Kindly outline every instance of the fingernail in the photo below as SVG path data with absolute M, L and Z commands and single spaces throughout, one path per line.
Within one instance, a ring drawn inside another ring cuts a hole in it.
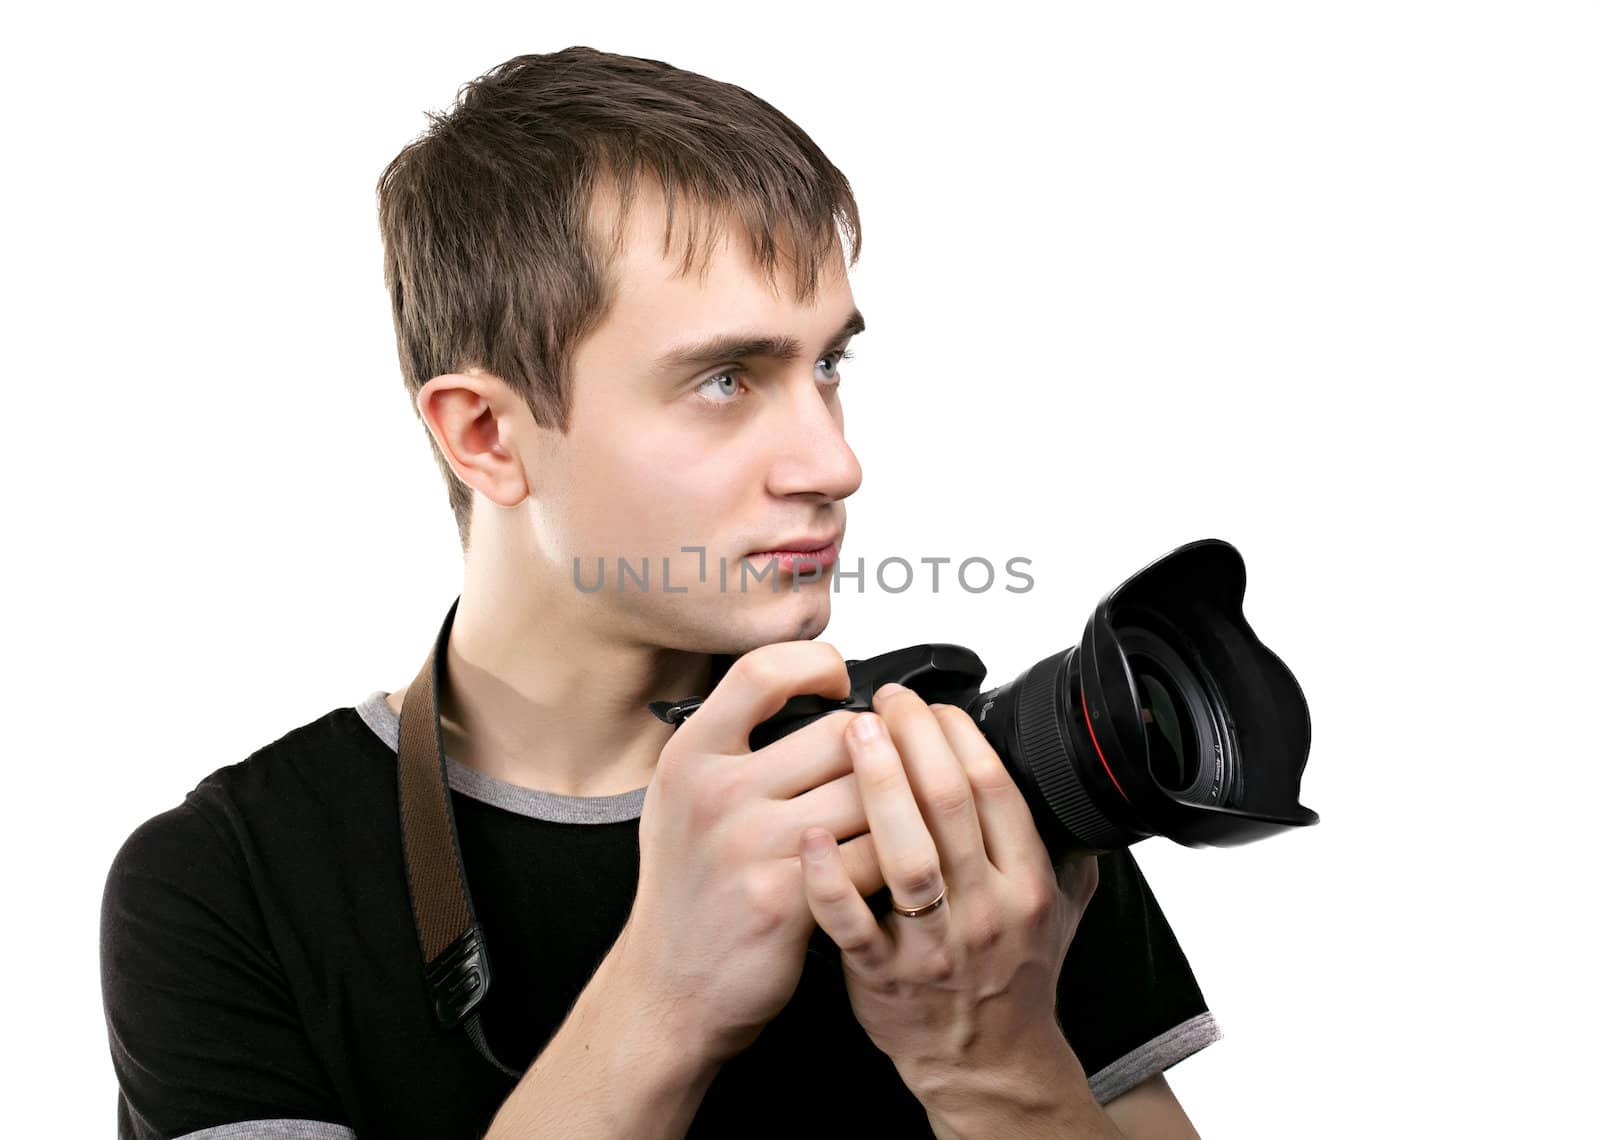
M 806 859 L 812 862 L 821 862 L 826 856 L 828 846 L 826 834 L 815 831 L 809 831 L 804 835 L 802 845 L 803 853 Z
M 890 682 L 878 688 L 875 692 L 875 697 L 886 697 L 904 690 L 905 686 L 894 682 Z

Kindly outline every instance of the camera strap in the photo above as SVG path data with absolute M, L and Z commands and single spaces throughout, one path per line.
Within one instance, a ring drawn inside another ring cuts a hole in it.
M 398 768 L 398 799 L 406 878 L 423 961 L 426 985 L 436 1020 L 446 1031 L 462 1024 L 480 1054 L 503 1073 L 516 1079 L 523 1074 L 499 1061 L 489 1047 L 480 1021 L 480 1008 L 492 978 L 486 942 L 475 915 L 465 877 L 448 784 L 438 705 L 449 634 L 460 599 L 459 594 L 445 617 L 432 648 L 403 699 L 399 727 Z

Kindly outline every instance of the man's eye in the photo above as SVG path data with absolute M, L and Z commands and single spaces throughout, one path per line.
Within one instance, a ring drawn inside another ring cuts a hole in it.
M 698 385 L 696 394 L 709 403 L 721 406 L 728 406 L 737 402 L 744 387 L 738 369 L 729 369 L 709 377 Z M 825 383 L 832 385 L 839 382 L 838 366 L 843 360 L 852 357 L 850 350 L 840 350 L 818 359 L 817 367 L 825 370 L 819 378 Z
M 744 387 L 744 382 L 739 379 L 739 368 L 729 368 L 705 379 L 693 390 L 702 400 L 725 408 L 739 402 L 739 393 Z
M 697 393 L 709 402 L 715 404 L 728 404 L 734 402 L 733 398 L 738 395 L 740 384 L 737 371 L 728 370 L 708 378 L 698 386 Z M 731 390 L 725 386 L 728 382 L 735 386 Z
M 852 354 L 849 350 L 840 350 L 818 360 L 818 365 L 827 365 L 828 371 L 822 378 L 829 383 L 837 383 L 839 379 L 838 368 L 843 360 L 851 358 Z

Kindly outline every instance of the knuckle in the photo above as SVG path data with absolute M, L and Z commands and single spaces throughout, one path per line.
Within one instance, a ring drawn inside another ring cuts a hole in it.
M 940 780 L 931 787 L 927 793 L 929 807 L 940 816 L 958 817 L 964 815 L 971 801 L 970 786 L 965 780 Z
M 903 905 L 921 905 L 931 900 L 941 882 L 941 871 L 936 857 L 926 856 L 907 861 L 900 866 L 895 877 L 901 888 L 910 894 L 909 898 L 902 900 Z
M 780 929 L 787 920 L 788 907 L 786 893 L 782 884 L 775 881 L 773 876 L 761 870 L 751 869 L 741 877 L 739 895 L 746 925 L 758 935 L 769 935 Z
M 819 653 L 829 666 L 835 663 L 843 665 L 844 659 L 839 650 L 830 641 L 814 640 L 807 644 L 815 647 L 814 652 Z
M 949 981 L 955 976 L 957 968 L 956 956 L 946 947 L 940 946 L 930 950 L 923 959 L 919 973 L 924 981 L 942 982 Z
M 737 672 L 742 684 L 758 692 L 767 693 L 779 691 L 794 685 L 797 679 L 825 676 L 831 681 L 842 681 L 848 678 L 848 668 L 840 651 L 831 643 L 819 641 L 791 641 L 771 643 L 753 649 L 738 658 L 730 672 Z
M 845 953 L 857 956 L 866 955 L 873 947 L 874 939 L 872 934 L 868 929 L 850 932 L 840 937 L 833 939 L 836 945 Z
M 767 691 L 776 687 L 783 681 L 784 673 L 770 652 L 762 652 L 772 646 L 764 646 L 741 657 L 736 664 L 743 667 L 741 677 L 749 686 L 759 691 Z
M 1000 912 L 993 905 L 969 903 L 963 911 L 961 920 L 963 941 L 976 950 L 987 950 L 998 944 L 1004 936 L 1005 929 Z
M 831 878 L 828 882 L 812 887 L 813 896 L 821 903 L 834 905 L 848 901 L 853 890 L 848 880 L 839 881 Z
M 1034 881 L 1030 879 L 1021 890 L 1019 896 L 1019 906 L 1026 922 L 1032 925 L 1038 925 L 1048 919 L 1055 913 L 1062 901 L 1062 895 L 1054 883 Z
M 823 686 L 831 691 L 834 684 L 838 686 L 844 691 L 839 695 L 847 695 L 850 690 L 849 670 L 844 657 L 840 651 L 830 643 L 820 642 L 812 642 L 822 659 L 822 672 L 828 684 Z
M 971 786 L 984 791 L 1003 792 L 1014 787 L 1014 780 L 1002 761 L 990 746 L 974 751 L 962 758 Z

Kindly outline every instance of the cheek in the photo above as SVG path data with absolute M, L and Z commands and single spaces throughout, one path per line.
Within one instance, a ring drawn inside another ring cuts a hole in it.
M 686 441 L 671 441 L 659 429 L 653 434 L 633 435 L 639 446 L 620 448 L 615 441 L 625 438 L 621 433 L 582 451 L 583 462 L 572 470 L 571 523 L 590 550 L 633 556 L 677 554 L 681 546 L 707 546 L 710 553 L 751 521 L 741 503 L 751 495 L 751 474 L 722 454 L 713 454 Z

